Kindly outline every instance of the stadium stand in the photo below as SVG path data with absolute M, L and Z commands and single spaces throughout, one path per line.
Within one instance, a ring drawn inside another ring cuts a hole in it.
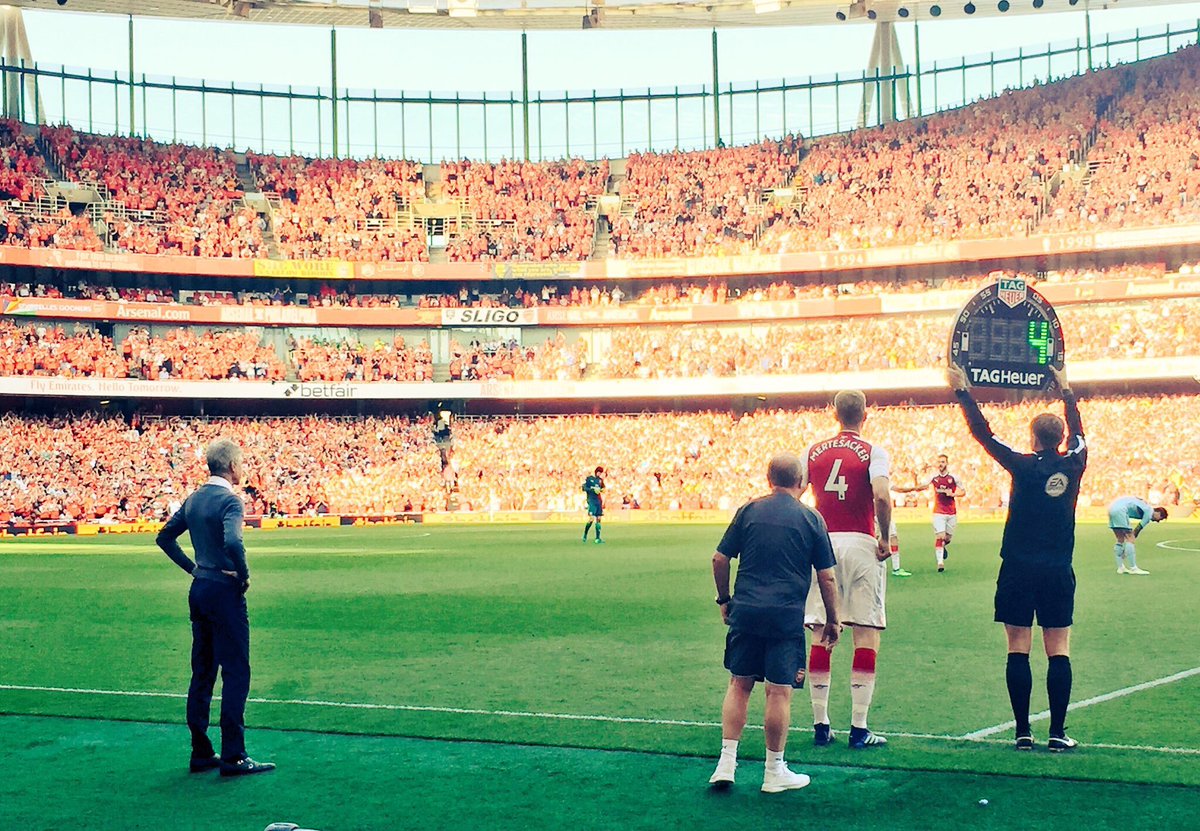
M 424 198 L 421 165 L 407 161 L 310 159 L 247 154 L 247 160 L 261 190 L 278 204 L 272 213 L 280 254 L 287 259 L 335 259 L 357 261 L 426 261 L 429 257 L 424 233 L 412 223 L 411 204 Z
M 1195 139 L 1200 118 L 1200 49 L 1189 48 L 1161 61 L 1148 62 L 1129 73 L 1128 90 L 1099 126 L 1097 143 L 1078 176 L 1069 177 L 1056 202 L 1046 227 L 1069 230 L 1132 226 L 1151 226 L 1200 220 L 1200 150 Z
M 631 154 L 618 176 L 610 176 L 609 162 L 445 162 L 427 183 L 422 165 L 405 160 L 347 160 L 245 155 L 252 181 L 268 198 L 270 223 L 243 199 L 245 184 L 233 152 L 133 138 L 87 135 L 68 127 L 43 127 L 37 147 L 14 121 L 0 125 L 0 191 L 9 194 L 6 244 L 94 249 L 102 242 L 115 251 L 213 257 L 268 257 L 362 261 L 428 261 L 430 249 L 418 204 L 459 206 L 446 230 L 445 257 L 451 261 L 575 261 L 611 255 L 622 259 L 859 249 L 954 240 L 1024 236 L 1032 233 L 1198 221 L 1200 153 L 1194 146 L 1200 74 L 1200 45 L 1167 56 L 1012 91 L 952 111 L 814 140 L 793 136 L 752 145 L 693 152 Z M 91 232 L 84 221 L 40 205 L 39 181 L 50 174 L 36 148 L 40 146 L 68 181 L 95 186 L 103 199 Z M 617 212 L 607 213 L 611 242 L 596 251 L 598 203 L 603 196 L 619 196 Z M 277 250 L 263 233 L 273 228 Z
M 170 253 L 204 257 L 252 257 L 266 254 L 262 238 L 263 223 L 255 211 L 241 203 L 242 189 L 232 154 L 211 148 L 159 143 L 148 139 L 81 134 L 69 126 L 41 127 L 41 145 L 68 181 L 93 186 L 102 198 L 103 215 L 99 219 L 117 252 L 156 254 Z
M 608 161 L 590 164 L 578 158 L 562 162 L 537 163 L 510 161 L 493 164 L 467 161 L 442 163 L 442 195 L 450 199 L 460 199 L 475 220 L 447 243 L 446 254 L 451 261 L 503 260 L 530 261 L 583 260 L 591 256 L 595 230 L 595 209 L 598 198 L 605 190 L 609 174 Z

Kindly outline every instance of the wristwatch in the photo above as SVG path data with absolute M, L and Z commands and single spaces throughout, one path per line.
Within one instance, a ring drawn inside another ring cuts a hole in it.
M 721 605 L 725 605 L 729 603 L 732 598 L 728 597 L 722 598 L 718 596 L 715 599 L 716 604 L 720 606 Z

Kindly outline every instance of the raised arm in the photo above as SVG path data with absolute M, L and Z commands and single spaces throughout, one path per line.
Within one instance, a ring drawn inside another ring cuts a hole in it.
M 1051 373 L 1059 387 L 1063 399 L 1068 436 L 1066 456 L 1079 454 L 1086 462 L 1087 450 L 1081 418 L 1076 399 L 1067 379 L 1065 371 L 1051 367 Z
M 971 395 L 967 375 L 960 367 L 952 364 L 947 369 L 947 380 L 954 392 L 966 419 L 968 427 L 972 435 L 988 454 L 1007 470 L 1011 471 L 1020 454 L 1007 445 L 997 439 L 991 430 L 989 424 Z

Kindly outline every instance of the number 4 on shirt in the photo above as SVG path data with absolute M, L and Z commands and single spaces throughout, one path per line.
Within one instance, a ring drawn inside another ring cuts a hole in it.
M 823 489 L 827 492 L 836 493 L 840 501 L 845 501 L 848 486 L 846 478 L 840 474 L 840 471 L 842 463 L 842 459 L 835 459 L 831 468 L 826 482 Z

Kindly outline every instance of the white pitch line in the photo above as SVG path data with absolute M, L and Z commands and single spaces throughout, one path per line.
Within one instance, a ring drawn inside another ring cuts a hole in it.
M 1070 704 L 1067 711 L 1072 711 L 1124 697 L 1129 695 L 1188 678 L 1200 674 L 1200 666 L 1140 684 L 1130 686 Z M 997 734 L 1015 728 L 1016 722 L 1012 720 L 966 734 L 960 738 L 968 740 L 976 740 Z M 1030 716 L 1030 722 L 1046 720 L 1050 717 L 1049 709 Z
M 538 719 L 706 728 L 719 728 L 722 724 L 715 722 L 583 714 L 548 713 L 527 711 L 494 710 L 398 704 L 250 697 L 248 703 L 317 707 L 346 709 L 433 713 Z M 172 692 L 113 690 L 26 685 L 0 684 L 0 691 L 18 691 L 125 697 L 160 698 L 179 700 L 186 699 L 186 694 Z M 887 737 L 916 739 L 960 743 L 1008 745 L 1009 741 L 983 737 L 890 731 L 879 734 Z M 1115 750 L 1131 750 L 1183 755 L 1200 755 L 1200 749 L 1095 743 L 1087 746 Z M 792 727 L 791 732 L 807 732 L 808 727 Z M 747 729 L 762 730 L 760 725 L 747 725 Z M 1194 674 L 1200 671 L 1200 667 L 1188 672 Z
M 1157 543 L 1156 547 L 1169 550 L 1189 552 L 1200 552 L 1200 548 L 1194 547 L 1189 547 L 1174 545 L 1172 543 L 1189 542 L 1197 542 L 1192 540 L 1168 540 Z

